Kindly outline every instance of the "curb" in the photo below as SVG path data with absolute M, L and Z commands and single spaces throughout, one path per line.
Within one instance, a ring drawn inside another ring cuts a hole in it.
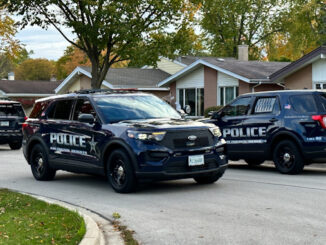
M 103 245 L 107 244 L 114 245 L 124 245 L 124 242 L 119 231 L 116 231 L 110 221 L 105 219 L 99 215 L 86 209 L 72 204 L 57 200 L 29 193 L 24 192 L 20 192 L 20 193 L 31 196 L 39 200 L 44 201 L 51 204 L 56 204 L 72 211 L 76 211 L 79 215 L 83 217 L 85 224 L 86 228 L 86 232 L 84 236 L 79 245 Z

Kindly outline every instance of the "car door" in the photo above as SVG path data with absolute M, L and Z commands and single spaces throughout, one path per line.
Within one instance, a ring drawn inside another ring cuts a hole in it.
M 246 133 L 243 140 L 246 145 L 243 150 L 244 158 L 256 158 L 260 155 L 264 155 L 267 151 L 268 143 L 267 145 L 268 140 L 279 127 L 281 122 L 280 117 L 281 110 L 280 109 L 280 102 L 278 96 L 257 96 L 254 100 L 253 106 L 251 111 L 249 115 L 244 118 L 242 127 Z
M 75 164 L 82 168 L 88 172 L 95 172 L 99 171 L 103 168 L 101 161 L 101 153 L 100 149 L 105 139 L 105 133 L 101 129 L 101 125 L 99 119 L 93 106 L 90 100 L 86 98 L 80 98 L 75 101 L 74 109 L 72 115 L 72 121 L 67 130 L 69 134 L 75 137 L 81 137 L 84 141 L 83 145 L 77 145 L 72 148 L 71 154 Z M 82 114 L 92 114 L 95 120 L 93 124 L 78 121 L 78 117 Z
M 224 137 L 228 144 L 228 151 L 231 155 L 234 153 L 241 151 L 243 147 L 240 141 L 243 137 L 243 133 L 241 129 L 243 121 L 246 117 L 250 109 L 252 98 L 251 96 L 243 96 L 238 98 L 226 106 L 220 111 L 219 116 L 215 124 L 219 126 L 221 130 Z
M 62 99 L 55 101 L 51 104 L 46 116 L 47 118 L 46 123 L 42 124 L 43 129 L 42 130 L 43 132 L 42 137 L 48 147 L 50 158 L 50 160 L 54 162 L 54 164 L 59 164 L 63 163 L 65 164 L 69 164 L 69 159 L 71 159 L 71 144 L 72 140 L 68 133 L 68 127 L 71 122 L 70 118 L 72 113 L 73 99 Z

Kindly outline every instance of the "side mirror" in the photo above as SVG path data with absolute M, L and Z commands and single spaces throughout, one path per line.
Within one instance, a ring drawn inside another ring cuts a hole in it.
M 217 120 L 221 119 L 223 115 L 222 116 L 223 112 L 213 112 L 211 115 L 211 119 L 216 119 Z
M 78 117 L 78 121 L 84 123 L 94 124 L 95 123 L 95 119 L 93 115 L 91 114 L 80 114 Z
M 191 106 L 190 105 L 186 105 L 184 109 L 187 114 L 190 114 L 191 112 Z

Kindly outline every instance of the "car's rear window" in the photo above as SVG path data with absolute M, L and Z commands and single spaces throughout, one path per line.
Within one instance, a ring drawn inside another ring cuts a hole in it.
M 294 95 L 290 96 L 289 101 L 290 99 L 290 103 L 293 109 L 294 110 L 299 113 L 307 113 L 316 112 L 318 111 L 317 108 L 316 102 L 313 94 L 301 94 L 299 95 Z
M 318 94 L 321 96 L 319 96 L 320 100 L 320 105 L 322 112 L 326 112 L 326 93 L 322 93 Z
M 0 104 L 0 117 L 11 117 L 9 116 L 24 117 L 25 115 L 25 114 L 20 104 Z
M 50 101 L 40 101 L 42 102 L 37 102 L 34 107 L 29 117 L 32 118 L 40 118 L 43 112 L 44 112 L 48 105 Z

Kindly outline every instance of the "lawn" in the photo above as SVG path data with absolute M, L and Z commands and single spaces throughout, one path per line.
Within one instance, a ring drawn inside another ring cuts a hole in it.
M 26 195 L 9 191 L 5 189 L 0 189 L 0 244 L 12 245 L 27 244 L 63 244 L 67 245 L 79 243 L 86 232 L 84 220 L 75 212 L 70 211 L 57 205 L 49 204 Z

